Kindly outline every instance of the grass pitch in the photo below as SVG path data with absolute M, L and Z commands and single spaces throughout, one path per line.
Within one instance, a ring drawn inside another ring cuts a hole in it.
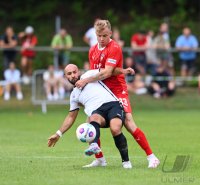
M 84 123 L 86 118 L 82 111 L 73 127 L 62 137 L 54 148 L 47 148 L 47 138 L 58 129 L 68 111 L 68 106 L 49 106 L 47 115 L 41 113 L 40 107 L 33 107 L 30 103 L 28 97 L 22 102 L 18 102 L 13 99 L 9 102 L 0 101 L 0 185 L 75 185 L 79 184 L 84 185 L 92 184 L 97 185 L 107 184 L 112 185 L 130 185 L 134 184 L 141 185 L 189 184 L 193 185 L 200 184 L 200 136 L 199 132 L 200 124 L 200 97 L 195 90 L 182 91 L 180 90 L 175 97 L 163 100 L 156 100 L 148 96 L 134 96 L 131 99 L 134 106 L 134 117 L 137 124 L 145 133 L 155 154 L 160 158 L 162 164 L 156 169 L 148 169 L 146 157 L 144 153 L 125 129 L 123 129 L 128 141 L 130 159 L 133 165 L 133 169 L 127 171 L 121 167 L 120 157 L 110 133 L 109 129 L 105 129 L 101 130 L 102 149 L 108 162 L 108 166 L 104 168 L 100 168 L 83 169 L 82 166 L 91 162 L 94 157 L 86 157 L 83 153 L 87 145 L 78 141 L 75 135 L 75 131 L 79 123 Z M 176 172 L 172 171 L 175 160 L 178 155 L 189 156 L 188 161 L 179 161 L 175 166 Z

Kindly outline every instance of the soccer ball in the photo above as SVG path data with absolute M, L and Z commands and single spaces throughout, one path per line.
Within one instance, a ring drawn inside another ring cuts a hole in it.
M 79 126 L 76 130 L 76 135 L 79 141 L 84 142 L 85 142 L 89 143 L 93 141 L 96 136 L 96 130 L 93 125 L 92 125 L 88 123 L 84 123 L 80 125 Z

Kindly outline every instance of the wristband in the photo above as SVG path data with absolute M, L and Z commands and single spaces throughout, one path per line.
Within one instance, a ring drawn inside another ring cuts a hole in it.
M 58 136 L 62 137 L 62 133 L 59 129 L 56 133 Z

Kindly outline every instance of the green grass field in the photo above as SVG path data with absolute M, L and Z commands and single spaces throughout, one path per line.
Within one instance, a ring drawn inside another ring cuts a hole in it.
M 17 102 L 14 97 L 10 102 L 4 102 L 1 98 L 0 105 L 0 185 L 89 185 L 87 184 L 101 185 L 105 184 L 112 185 L 149 185 L 182 184 L 200 185 L 200 179 L 200 96 L 195 89 L 182 90 L 180 89 L 175 96 L 169 99 L 161 100 L 156 100 L 147 95 L 143 96 L 131 96 L 131 100 L 134 108 L 134 117 L 137 124 L 146 134 L 154 152 L 162 162 L 158 169 L 148 169 L 146 157 L 144 153 L 125 129 L 123 129 L 128 141 L 130 159 L 133 165 L 133 169 L 127 170 L 122 168 L 119 154 L 114 145 L 109 129 L 101 129 L 102 148 L 108 163 L 108 166 L 104 168 L 83 169 L 82 166 L 92 161 L 94 157 L 88 157 L 84 156 L 84 150 L 88 145 L 78 141 L 75 135 L 75 131 L 79 123 L 84 123 L 86 118 L 82 111 L 73 127 L 60 140 L 54 148 L 47 148 L 47 138 L 58 129 L 68 111 L 68 106 L 48 106 L 48 112 L 46 115 L 42 114 L 39 106 L 32 106 L 27 96 L 23 102 Z M 187 166 L 182 172 L 178 170 L 182 163 L 178 164 L 177 172 L 170 172 L 173 166 L 175 160 L 178 155 L 190 156 Z M 164 164 L 166 155 L 167 158 Z

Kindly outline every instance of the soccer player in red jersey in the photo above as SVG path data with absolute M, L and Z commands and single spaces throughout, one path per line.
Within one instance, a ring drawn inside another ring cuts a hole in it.
M 89 52 L 89 60 L 91 69 L 101 69 L 99 73 L 96 76 L 80 80 L 76 83 L 77 88 L 82 88 L 88 83 L 100 80 L 102 80 L 110 89 L 121 102 L 123 105 L 126 113 L 125 122 L 125 128 L 129 131 L 136 141 L 146 153 L 148 162 L 148 168 L 155 168 L 159 165 L 160 161 L 158 159 L 153 153 L 149 145 L 145 135 L 142 130 L 137 127 L 133 119 L 131 106 L 129 101 L 127 87 L 124 74 L 134 71 L 123 69 L 123 58 L 122 51 L 119 45 L 115 41 L 111 39 L 112 34 L 110 21 L 106 20 L 100 20 L 95 23 L 95 28 L 97 36 L 98 43 L 91 48 Z M 86 167 L 105 166 L 105 159 L 102 153 L 96 154 L 96 160 L 90 164 L 85 166 Z M 100 146 L 100 140 L 99 143 Z

